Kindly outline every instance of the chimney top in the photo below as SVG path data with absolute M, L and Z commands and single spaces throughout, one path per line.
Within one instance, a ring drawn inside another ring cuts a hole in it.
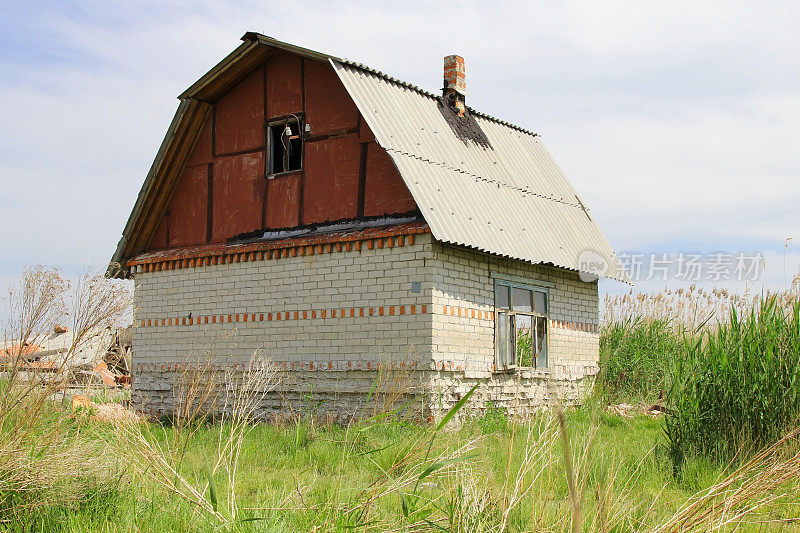
M 450 106 L 462 116 L 464 115 L 466 109 L 465 102 L 466 89 L 465 74 L 465 65 L 463 57 L 456 55 L 449 55 L 444 57 L 444 79 L 443 96 Z

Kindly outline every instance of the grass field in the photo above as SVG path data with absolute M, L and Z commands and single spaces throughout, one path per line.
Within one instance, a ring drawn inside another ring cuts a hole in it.
M 531 424 L 514 426 L 499 415 L 484 417 L 456 431 L 443 431 L 435 438 L 428 462 L 423 456 L 434 429 L 385 423 L 329 428 L 303 423 L 282 427 L 258 424 L 243 441 L 236 484 L 234 528 L 259 531 L 329 530 L 419 528 L 471 531 L 497 528 L 503 520 L 504 506 L 513 506 L 507 517 L 508 530 L 569 530 L 572 505 L 565 473 L 564 456 L 555 418 L 545 415 Z M 637 529 L 640 523 L 653 526 L 672 515 L 691 494 L 713 483 L 723 470 L 703 462 L 689 465 L 681 479 L 674 479 L 660 444 L 663 431 L 659 421 L 642 416 L 626 419 L 588 408 L 567 412 L 566 425 L 572 444 L 578 495 L 585 523 Z M 217 522 L 174 493 L 123 467 L 104 479 L 86 480 L 86 499 L 18 511 L 4 526 L 20 531 L 24 523 L 43 531 L 206 530 Z M 214 461 L 220 428 L 202 426 L 190 439 L 180 473 L 198 487 L 206 487 L 208 466 Z M 225 472 L 213 477 L 219 508 L 227 519 L 233 519 Z M 113 442 L 112 425 L 75 420 L 83 433 Z M 449 457 L 461 458 L 424 478 L 414 495 L 414 483 L 423 468 Z M 173 438 L 175 429 L 167 429 L 157 438 Z M 522 489 L 505 485 L 522 481 Z
M 571 498 L 561 429 L 555 416 L 548 412 L 528 423 L 515 424 L 496 412 L 475 420 L 455 431 L 376 421 L 347 427 L 323 427 L 306 422 L 279 427 L 261 424 L 254 426 L 242 441 L 234 483 L 236 495 L 231 495 L 227 468 L 221 468 L 209 479 L 209 472 L 218 455 L 218 446 L 233 427 L 203 424 L 186 439 L 185 454 L 177 461 L 181 479 L 196 488 L 203 501 L 218 511 L 218 517 L 125 462 L 108 461 L 108 471 L 62 481 L 83 487 L 76 499 L 28 508 L 21 506 L 4 516 L 6 530 L 67 531 L 208 531 L 211 527 L 247 531 L 421 531 L 571 531 L 573 515 L 579 513 L 582 530 L 601 531 L 655 530 L 675 516 L 687 502 L 704 498 L 702 493 L 727 475 L 724 468 L 704 459 L 689 459 L 678 477 L 673 476 L 672 464 L 666 453 L 662 421 L 644 416 L 623 419 L 593 404 L 566 412 L 565 428 L 569 437 L 575 496 Z M 72 417 L 73 431 L 109 444 L 104 453 L 137 454 L 140 450 L 123 447 L 115 426 L 78 417 Z M 790 526 L 779 521 L 796 515 L 800 493 L 795 492 L 750 514 L 749 519 L 770 520 L 776 529 Z M 152 440 L 179 442 L 175 428 L 147 425 Z M 712 511 L 712 521 L 730 518 Z M 746 530 L 763 530 L 763 525 L 742 526 Z M 708 529 L 709 520 L 703 520 L 698 529 Z M 48 494 L 26 496 L 33 500 Z M 749 508 L 758 498 L 738 509 Z

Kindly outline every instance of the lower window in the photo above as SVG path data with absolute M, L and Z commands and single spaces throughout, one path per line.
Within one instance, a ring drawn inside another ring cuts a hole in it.
M 503 369 L 516 367 L 547 368 L 548 295 L 545 290 L 497 280 L 495 286 L 496 330 L 496 368 Z

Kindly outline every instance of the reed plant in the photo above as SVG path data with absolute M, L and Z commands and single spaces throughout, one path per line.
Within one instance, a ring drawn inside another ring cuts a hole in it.
M 677 474 L 687 457 L 703 456 L 722 464 L 745 461 L 755 452 L 800 424 L 800 306 L 796 290 L 755 295 L 730 293 L 722 289 L 707 290 L 692 287 L 649 294 L 629 294 L 606 299 L 601 332 L 601 368 L 596 391 L 607 402 L 663 401 L 665 405 L 664 429 L 669 453 Z
M 800 425 L 800 303 L 796 300 L 789 307 L 776 296 L 768 296 L 744 314 L 732 309 L 727 320 L 721 321 L 713 328 L 701 329 L 696 336 L 684 338 L 685 349 L 670 364 L 666 415 L 664 421 L 670 452 L 677 466 L 688 454 L 697 453 L 728 462 L 740 454 L 749 457 L 748 451 L 755 451 L 779 439 L 786 431 Z
M 680 356 L 683 344 L 671 321 L 661 318 L 627 317 L 618 321 L 603 325 L 600 342 L 601 354 L 601 371 L 596 384 L 598 393 L 609 402 L 653 402 L 663 397 L 666 386 L 667 375 L 671 362 Z

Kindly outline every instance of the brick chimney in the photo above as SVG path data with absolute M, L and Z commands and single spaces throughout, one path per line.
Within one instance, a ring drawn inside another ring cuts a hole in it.
M 466 91 L 464 58 L 457 55 L 444 56 L 444 79 L 443 96 L 450 106 L 462 117 L 465 112 L 465 97 Z

